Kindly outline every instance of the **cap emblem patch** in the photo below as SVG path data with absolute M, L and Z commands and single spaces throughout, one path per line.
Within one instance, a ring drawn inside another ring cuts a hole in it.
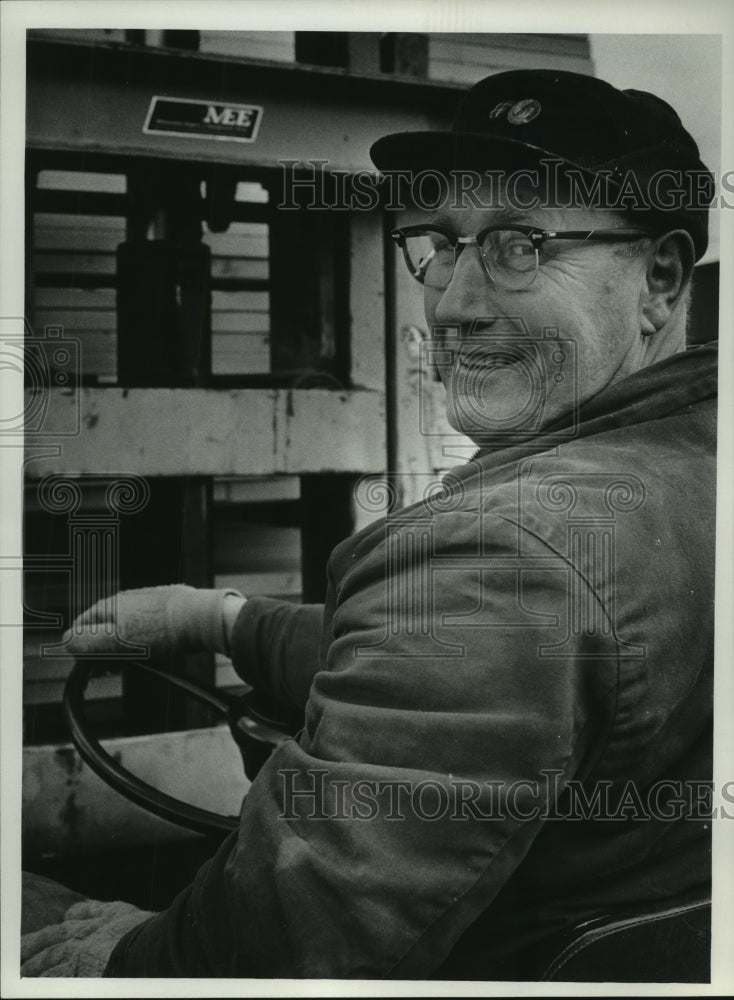
M 507 119 L 509 123 L 517 125 L 528 123 L 537 117 L 541 111 L 541 105 L 536 99 L 527 99 L 515 103 L 510 109 L 507 114 Z
M 528 123 L 537 117 L 542 110 L 541 105 L 536 99 L 525 99 L 517 102 L 509 101 L 504 101 L 499 103 L 490 111 L 489 117 L 492 121 L 506 114 L 508 123 L 518 125 Z

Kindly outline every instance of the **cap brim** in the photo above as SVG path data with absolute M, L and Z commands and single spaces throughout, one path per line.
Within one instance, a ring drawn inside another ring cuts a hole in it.
M 427 131 L 394 133 L 378 139 L 371 147 L 370 154 L 374 164 L 381 171 L 408 171 L 417 172 L 431 170 L 446 173 L 450 171 L 512 169 L 535 164 L 545 158 L 560 159 L 557 155 L 538 147 L 502 136 L 464 132 L 459 133 Z

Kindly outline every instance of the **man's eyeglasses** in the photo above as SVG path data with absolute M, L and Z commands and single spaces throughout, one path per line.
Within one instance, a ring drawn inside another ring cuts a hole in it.
M 628 242 L 640 239 L 649 234 L 633 229 L 624 229 L 577 231 L 548 231 L 529 226 L 489 227 L 472 236 L 458 237 L 447 228 L 429 225 L 416 225 L 393 230 L 390 237 L 400 246 L 411 275 L 422 284 L 431 288 L 444 289 L 450 284 L 459 255 L 467 245 L 476 244 L 485 272 L 497 285 L 510 290 L 521 290 L 530 286 L 536 277 L 539 265 L 539 250 L 547 240 L 570 240 L 616 242 Z

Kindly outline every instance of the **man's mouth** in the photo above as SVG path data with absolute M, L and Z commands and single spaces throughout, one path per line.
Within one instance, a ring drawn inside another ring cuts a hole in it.
M 516 347 L 508 348 L 499 343 L 490 347 L 484 345 L 467 350 L 463 348 L 458 351 L 455 363 L 457 369 L 468 374 L 523 367 L 527 365 L 528 347 Z
M 469 328 L 463 329 L 462 341 L 454 361 L 455 369 L 464 375 L 488 374 L 495 371 L 510 370 L 527 366 L 529 358 L 535 358 L 535 347 L 522 320 L 511 317 L 494 317 L 490 319 L 476 320 Z

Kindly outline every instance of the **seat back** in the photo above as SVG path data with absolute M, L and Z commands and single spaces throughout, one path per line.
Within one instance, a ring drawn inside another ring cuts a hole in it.
M 553 959 L 545 967 L 539 981 L 603 982 L 710 982 L 711 907 L 710 898 L 703 897 L 674 906 L 669 901 L 655 909 L 596 918 L 575 927 Z

